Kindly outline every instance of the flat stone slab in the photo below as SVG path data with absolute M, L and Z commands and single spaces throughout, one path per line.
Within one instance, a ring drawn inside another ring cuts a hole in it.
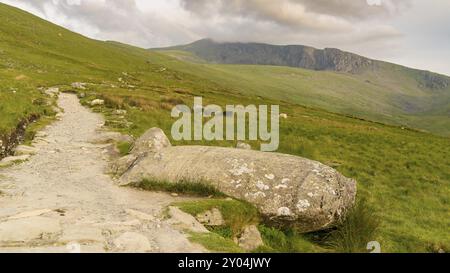
M 7 243 L 24 243 L 36 240 L 42 239 L 46 236 L 58 233 L 61 231 L 61 227 L 59 221 L 54 219 L 39 216 L 35 217 L 25 218 L 20 219 L 12 220 L 0 223 L 0 244 Z
M 88 227 L 80 227 L 74 226 L 63 231 L 63 235 L 62 236 L 59 240 L 59 242 L 64 243 L 90 243 L 97 242 L 101 243 L 104 242 L 104 238 L 101 229 L 94 228 Z
M 92 245 L 76 245 L 56 246 L 58 247 L 51 246 L 23 248 L 19 247 L 12 247 L 0 248 L 0 253 L 29 253 L 36 254 L 59 253 L 106 253 L 104 245 L 100 244 L 96 244 Z
M 133 232 L 126 232 L 116 239 L 114 240 L 114 244 L 117 249 L 119 252 L 134 253 L 142 253 L 151 251 L 152 249 L 151 245 L 148 239 L 148 238 L 141 234 Z
M 135 210 L 131 209 L 126 209 L 125 212 L 129 214 L 131 216 L 143 221 L 154 221 L 155 219 L 155 217 L 151 215 Z
M 171 206 L 170 208 L 169 206 L 169 214 L 171 218 L 167 222 L 180 229 L 198 233 L 209 233 L 208 229 L 205 228 L 195 217 L 180 210 L 179 208 Z

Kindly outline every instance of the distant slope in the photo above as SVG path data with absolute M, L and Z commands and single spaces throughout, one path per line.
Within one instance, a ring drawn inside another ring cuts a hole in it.
M 370 59 L 335 49 L 320 50 L 303 46 L 276 46 L 263 44 L 217 43 L 210 40 L 202 40 L 192 44 L 156 50 L 183 61 L 193 63 L 200 72 L 209 78 L 236 88 L 241 92 L 284 100 L 304 105 L 323 108 L 327 110 L 383 122 L 417 128 L 444 135 L 450 135 L 450 78 L 446 76 Z

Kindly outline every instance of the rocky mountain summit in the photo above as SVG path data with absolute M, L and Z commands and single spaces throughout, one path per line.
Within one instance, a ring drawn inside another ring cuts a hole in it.
M 217 42 L 211 39 L 203 39 L 190 44 L 166 48 L 162 50 L 180 50 L 189 52 L 210 63 L 231 64 L 264 65 L 283 66 L 300 68 L 319 71 L 331 71 L 355 74 L 367 71 L 379 71 L 382 66 L 387 65 L 392 65 L 381 61 L 375 60 L 335 48 L 317 49 L 313 47 L 301 45 L 274 45 L 259 43 L 245 43 Z M 450 86 L 450 78 L 446 76 L 431 72 L 413 69 L 397 65 L 394 65 L 398 69 L 403 70 L 405 69 L 414 74 L 419 86 L 425 88 L 434 90 L 439 89 L 444 89 Z
M 270 65 L 296 67 L 315 70 L 325 70 L 354 73 L 371 68 L 375 66 L 375 62 L 367 58 L 351 53 L 332 48 L 327 48 L 323 50 L 301 45 L 293 45 L 281 46 L 257 43 L 218 43 L 209 39 L 205 39 L 193 43 L 189 45 L 171 48 L 174 49 L 183 50 L 191 52 L 203 59 L 210 62 L 226 64 L 241 64 L 264 65 Z

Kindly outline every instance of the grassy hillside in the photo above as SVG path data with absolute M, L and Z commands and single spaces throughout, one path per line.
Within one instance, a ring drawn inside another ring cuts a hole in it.
M 117 43 L 94 41 L 56 26 L 22 11 L 0 4 L 0 134 L 7 132 L 17 124 L 19 118 L 34 112 L 44 113 L 45 107 L 35 101 L 43 96 L 37 87 L 59 86 L 68 91 L 72 82 L 88 82 L 85 96 L 83 104 L 95 98 L 104 98 L 107 106 L 94 109 L 104 113 L 111 128 L 138 136 L 150 127 L 157 126 L 163 128 L 169 135 L 172 122 L 170 111 L 174 105 L 181 103 L 192 104 L 194 95 L 204 96 L 205 103 L 226 104 L 280 104 L 282 112 L 287 113 L 289 118 L 281 122 L 281 141 L 280 152 L 302 156 L 320 161 L 336 168 L 345 175 L 358 180 L 358 197 L 367 199 L 377 212 L 382 224 L 377 238 L 382 244 L 383 251 L 398 252 L 416 252 L 435 251 L 440 248 L 450 250 L 448 231 L 450 223 L 450 139 L 429 134 L 348 117 L 317 109 L 300 106 L 292 100 L 314 100 L 320 102 L 320 96 L 338 93 L 336 100 L 343 100 L 339 93 L 348 89 L 343 86 L 351 80 L 355 88 L 366 85 L 362 79 L 348 79 L 346 75 L 322 73 L 286 68 L 263 68 L 248 66 L 229 66 L 193 64 L 161 54 Z M 328 86 L 324 93 L 317 97 L 295 97 L 292 86 L 304 85 L 306 95 L 309 86 Z M 312 79 L 306 83 L 298 82 L 286 83 L 285 77 Z M 374 102 L 374 109 L 381 103 L 389 112 L 393 109 L 382 102 L 390 99 L 382 97 Z M 193 144 L 232 146 L 230 142 L 184 143 Z M 123 118 L 115 115 L 113 109 L 127 109 L 127 113 Z M 445 114 L 445 111 L 428 112 L 427 119 Z M 281 98 L 272 94 L 274 89 L 291 94 Z M 335 89 L 325 84 L 329 79 L 334 81 Z M 363 105 L 368 103 L 361 94 L 361 102 L 351 102 Z M 257 92 L 263 86 L 271 87 L 263 89 L 264 93 Z M 328 77 L 320 79 L 319 74 Z M 256 147 L 259 143 L 250 143 Z
M 450 93 L 450 78 L 445 76 L 423 71 L 411 69 L 397 65 L 367 59 L 350 53 L 339 52 L 333 58 L 346 60 L 336 68 L 334 62 L 323 64 L 323 69 L 316 68 L 313 62 L 320 62 L 323 58 L 314 59 L 314 54 L 306 59 L 293 60 L 289 57 L 296 58 L 299 56 L 291 52 L 315 50 L 320 53 L 328 52 L 300 46 L 279 47 L 257 44 L 228 44 L 206 43 L 201 41 L 191 45 L 176 47 L 170 50 L 157 50 L 168 55 L 193 64 L 186 67 L 186 71 L 192 71 L 193 67 L 196 71 L 217 82 L 223 82 L 241 92 L 292 102 L 307 106 L 318 107 L 343 114 L 361 117 L 382 122 L 416 128 L 447 136 L 450 136 L 450 117 L 449 113 Z M 260 65 L 249 65 L 254 63 L 277 64 L 280 66 Z M 293 66 L 305 67 L 310 69 L 297 68 Z M 173 64 L 179 68 L 181 64 Z M 233 58 L 232 53 L 239 57 Z M 208 65 L 205 60 L 212 62 Z M 225 63 L 221 65 L 212 63 Z

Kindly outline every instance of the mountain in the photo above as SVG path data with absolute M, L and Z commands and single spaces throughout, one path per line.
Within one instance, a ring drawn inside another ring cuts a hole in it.
M 201 73 L 209 78 L 236 88 L 241 92 L 284 100 L 307 106 L 322 108 L 326 110 L 382 122 L 420 129 L 443 135 L 450 135 L 450 80 L 447 76 L 371 59 L 336 49 L 326 49 L 322 50 L 304 46 L 281 46 L 253 43 L 219 43 L 209 39 L 204 39 L 191 44 L 153 50 L 191 63 Z M 191 65 L 188 70 L 193 71 Z
M 264 65 L 294 67 L 320 71 L 331 71 L 353 73 L 360 73 L 369 70 L 377 70 L 383 66 L 383 62 L 371 59 L 355 54 L 347 52 L 334 48 L 317 49 L 312 47 L 301 45 L 288 45 L 284 46 L 256 43 L 220 43 L 210 39 L 203 39 L 187 45 L 165 48 L 165 50 L 177 50 L 188 51 L 205 60 L 212 63 L 229 64 Z M 440 89 L 449 87 L 450 83 L 450 77 L 429 72 L 416 70 L 420 73 L 420 83 L 425 87 L 433 89 Z
M 356 72 L 361 70 L 374 68 L 375 64 L 372 60 L 351 53 L 329 48 L 321 50 L 306 46 L 300 45 L 294 45 L 280 46 L 258 43 L 219 43 L 209 39 L 204 39 L 188 45 L 166 48 L 169 50 L 181 50 L 191 52 L 208 62 L 224 64 L 238 64 L 261 65 L 286 66 L 317 70 L 326 70 L 348 72 Z
M 46 21 L 16 8 L 0 4 L 0 140 L 20 125 L 23 118 L 39 116 L 39 120 L 26 130 L 32 136 L 36 127 L 54 116 L 42 91 L 53 86 L 79 94 L 84 105 L 97 98 L 105 100 L 105 107 L 93 108 L 105 116 L 108 127 L 137 137 L 151 127 L 161 127 L 169 137 L 173 120 L 170 112 L 178 103 L 192 105 L 194 96 L 202 96 L 205 103 L 224 106 L 228 104 L 277 104 L 288 117 L 280 122 L 280 152 L 316 160 L 337 168 L 341 173 L 358 181 L 358 199 L 368 199 L 382 224 L 378 233 L 384 252 L 424 252 L 450 248 L 448 206 L 449 202 L 450 138 L 347 116 L 349 115 L 400 124 L 407 123 L 413 127 L 445 132 L 449 128 L 448 117 L 450 106 L 445 96 L 447 89 L 421 88 L 417 80 L 421 73 L 385 63 L 379 71 L 350 73 L 275 66 L 208 64 L 187 51 L 150 51 L 119 43 L 93 40 Z M 307 252 L 316 244 L 303 237 L 296 237 L 288 251 Z M 174 145 L 187 144 L 235 146 L 234 142 L 220 141 L 204 142 L 173 142 Z M 86 82 L 86 90 L 76 90 L 70 86 L 75 82 Z M 270 230 L 272 238 L 280 238 L 278 231 Z M 126 114 L 116 114 L 118 109 L 126 110 Z M 249 142 L 256 147 L 261 143 Z

